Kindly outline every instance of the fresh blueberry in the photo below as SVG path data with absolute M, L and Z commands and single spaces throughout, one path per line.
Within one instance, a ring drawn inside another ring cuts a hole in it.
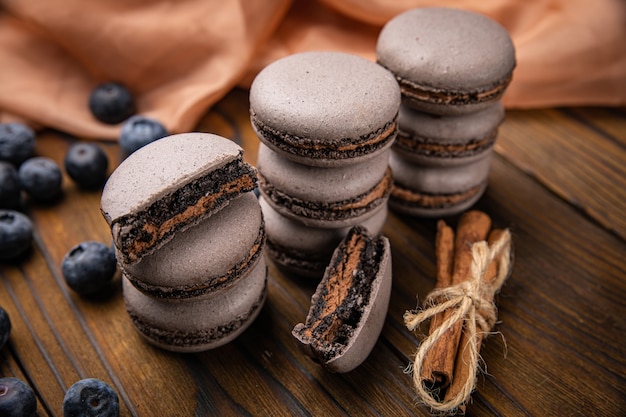
M 108 159 L 102 148 L 93 143 L 84 143 L 80 142 L 72 145 L 68 150 L 64 159 L 64 166 L 67 173 L 80 187 L 91 189 L 98 188 L 105 182 L 108 168 Z
M 0 160 L 9 161 L 17 166 L 33 155 L 35 144 L 35 132 L 29 127 L 20 123 L 0 123 Z
M 11 323 L 10 318 L 7 312 L 0 306 L 0 350 L 5 345 L 9 338 L 11 330 Z
M 169 134 L 165 127 L 157 120 L 140 115 L 136 115 L 129 118 L 123 125 L 120 133 L 119 142 L 123 152 L 127 156 L 144 146 L 150 143 L 166 136 Z
M 29 249 L 32 243 L 33 228 L 32 223 L 28 217 L 19 212 L 11 210 L 0 210 L 0 260 L 7 260 L 15 258 Z
M 122 84 L 115 82 L 108 82 L 99 85 L 91 92 L 88 103 L 90 109 L 92 113 L 99 121 L 109 124 L 117 124 L 122 122 L 135 113 L 135 105 L 133 97 L 129 90 Z
M 64 417 L 115 417 L 119 416 L 119 400 L 115 391 L 106 383 L 100 380 L 93 378 L 87 378 L 77 382 L 69 388 L 65 395 L 63 402 L 63 413 Z
M 5 377 L 0 379 L 0 415 L 4 417 L 30 417 L 35 416 L 37 405 L 36 397 L 32 389 L 26 383 L 19 379 L 14 377 Z
M 11 209 L 15 208 L 19 205 L 21 192 L 18 173 L 14 165 L 4 161 L 0 161 L 0 208 L 7 208 Z
M 112 279 L 116 271 L 116 258 L 114 250 L 111 247 L 99 242 L 93 241 L 85 241 L 73 247 L 64 257 L 62 261 L 62 273 L 69 287 L 79 294 L 86 296 L 95 295 L 108 286 Z
M 32 198 L 39 201 L 48 201 L 54 199 L 61 193 L 62 177 L 62 173 L 57 163 L 52 159 L 45 157 L 33 157 L 23 162 L 18 171 L 20 183 L 23 190 Z

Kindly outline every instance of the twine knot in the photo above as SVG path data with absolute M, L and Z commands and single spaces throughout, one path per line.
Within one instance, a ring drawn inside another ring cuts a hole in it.
M 453 312 L 444 322 L 421 343 L 416 354 L 412 371 L 415 388 L 419 400 L 436 412 L 451 413 L 468 400 L 475 386 L 479 354 L 476 341 L 478 332 L 485 334 L 491 331 L 497 320 L 497 309 L 493 300 L 495 295 L 499 291 L 509 274 L 511 263 L 511 240 L 510 233 L 507 229 L 491 247 L 483 240 L 472 245 L 471 277 L 460 284 L 444 288 L 435 288 L 425 299 L 422 309 L 407 311 L 404 315 L 405 324 L 409 330 L 413 331 L 419 327 L 421 323 L 444 311 L 449 310 Z M 434 343 L 459 320 L 463 319 L 471 342 L 470 351 L 470 362 L 476 366 L 471 366 L 470 373 L 460 393 L 453 398 L 442 402 L 438 401 L 433 392 L 425 388 L 420 378 L 425 356 Z M 485 278 L 489 265 L 495 260 L 498 264 L 495 279 L 487 281 Z

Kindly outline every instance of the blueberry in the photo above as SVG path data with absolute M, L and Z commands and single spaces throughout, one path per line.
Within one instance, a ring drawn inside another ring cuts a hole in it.
M 11 329 L 11 323 L 10 318 L 7 312 L 0 306 L 0 350 L 6 343 L 10 335 Z
M 17 378 L 13 377 L 0 378 L 0 415 L 4 417 L 30 417 L 35 416 L 37 405 L 36 397 L 29 385 Z
M 64 166 L 67 173 L 80 187 L 91 189 L 98 188 L 105 182 L 108 168 L 108 159 L 104 151 L 97 145 L 93 143 L 74 143 L 68 150 L 64 159 Z
M 64 417 L 115 417 L 119 416 L 119 400 L 115 391 L 106 383 L 100 380 L 93 378 L 87 378 L 77 382 L 69 388 L 65 395 L 63 402 L 63 413 Z
M 61 193 L 62 177 L 62 173 L 57 163 L 51 159 L 46 157 L 34 157 L 25 161 L 20 167 L 18 171 L 20 183 L 23 190 L 32 198 L 39 201 L 48 201 L 54 199 Z
M 20 200 L 20 187 L 19 178 L 17 170 L 13 164 L 4 161 L 0 161 L 0 208 L 7 208 L 12 209 L 18 207 Z
M 119 140 L 123 153 L 127 156 L 144 146 L 150 143 L 166 136 L 169 134 L 163 125 L 157 120 L 140 115 L 136 115 L 128 119 L 123 125 L 120 134 Z
M 32 243 L 33 228 L 32 223 L 28 217 L 19 212 L 11 210 L 0 210 L 0 260 L 6 260 L 15 258 L 29 249 Z
M 62 273 L 68 286 L 80 295 L 88 296 L 97 294 L 108 286 L 116 271 L 116 258 L 114 250 L 111 247 L 99 242 L 93 241 L 86 241 L 74 246 L 64 257 L 62 261 Z
M 125 86 L 120 83 L 114 82 L 109 82 L 98 85 L 94 88 L 89 97 L 88 105 L 92 113 L 99 121 L 109 124 L 115 124 L 120 123 L 135 113 L 135 105 L 133 97 L 129 90 Z
M 20 164 L 25 160 L 32 156 L 35 148 L 35 132 L 29 127 L 20 123 L 0 123 L 0 160 L 8 161 L 16 165 Z

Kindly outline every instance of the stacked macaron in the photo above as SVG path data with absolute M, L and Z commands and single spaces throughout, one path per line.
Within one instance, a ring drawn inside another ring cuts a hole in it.
M 392 72 L 397 78 L 402 94 L 402 104 L 398 120 L 398 138 L 392 150 L 389 162 L 395 179 L 389 206 L 404 214 L 431 217 L 457 214 L 473 205 L 485 191 L 497 131 L 504 118 L 504 111 L 500 100 L 510 81 L 515 64 L 514 46 L 507 31 L 495 21 L 476 13 L 457 9 L 431 7 L 413 9 L 396 16 L 384 26 L 379 36 L 376 50 L 378 63 Z
M 259 313 L 266 296 L 267 271 L 262 253 L 265 242 L 264 222 L 259 204 L 253 192 L 257 181 L 256 170 L 243 160 L 243 150 L 232 141 L 212 134 L 189 133 L 170 136 L 145 146 L 128 157 L 111 175 L 104 188 L 101 201 L 102 212 L 111 229 L 119 266 L 123 274 L 123 291 L 127 309 L 135 327 L 149 342 L 168 350 L 189 352 L 210 349 L 228 342 L 244 331 Z
M 400 103 L 400 89 L 393 75 L 379 65 L 356 56 L 335 52 L 307 52 L 291 55 L 274 62 L 262 70 L 253 81 L 250 91 L 250 115 L 253 128 L 261 142 L 258 154 L 257 167 L 259 176 L 260 202 L 266 222 L 267 238 L 267 252 L 278 266 L 301 275 L 321 277 L 336 247 L 353 226 L 362 225 L 375 235 L 380 232 L 385 222 L 392 180 L 388 163 L 390 148 L 397 134 L 397 116 Z

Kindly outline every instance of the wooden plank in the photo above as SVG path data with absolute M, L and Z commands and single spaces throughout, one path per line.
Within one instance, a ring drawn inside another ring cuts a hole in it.
M 626 142 L 626 130 L 620 130 L 617 126 L 614 131 L 617 135 L 614 140 L 586 127 L 584 123 L 579 122 L 556 110 L 508 111 L 506 122 L 502 125 L 496 145 L 496 152 L 503 156 L 513 164 L 537 179 L 559 196 L 623 239 L 626 238 L 626 159 L 626 149 L 622 144 Z

